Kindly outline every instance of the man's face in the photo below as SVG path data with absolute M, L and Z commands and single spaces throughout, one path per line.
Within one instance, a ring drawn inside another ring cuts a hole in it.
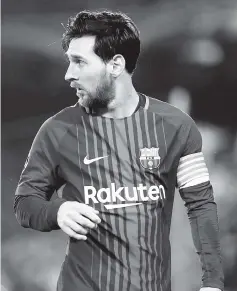
M 83 36 L 83 37 L 72 39 L 66 54 L 69 60 L 69 66 L 65 76 L 65 80 L 70 82 L 70 86 L 76 89 L 76 93 L 79 98 L 79 102 L 81 106 L 95 109 L 102 108 L 106 108 L 110 102 L 114 99 L 115 95 L 115 90 L 114 81 L 112 77 L 108 71 L 107 66 L 101 59 L 101 58 L 94 53 L 93 49 L 95 40 L 95 36 Z

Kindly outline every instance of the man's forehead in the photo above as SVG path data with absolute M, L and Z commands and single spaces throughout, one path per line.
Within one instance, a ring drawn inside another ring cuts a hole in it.
M 95 37 L 93 36 L 83 36 L 83 37 L 71 39 L 68 49 L 66 53 L 68 55 L 81 55 L 82 57 L 92 53 L 94 53 L 93 47 L 94 48 Z

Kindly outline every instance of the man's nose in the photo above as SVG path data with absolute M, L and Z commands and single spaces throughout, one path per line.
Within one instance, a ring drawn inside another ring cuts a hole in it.
M 65 75 L 65 80 L 69 82 L 73 81 L 74 80 L 78 79 L 78 73 L 74 65 L 73 67 L 73 64 L 70 64 Z

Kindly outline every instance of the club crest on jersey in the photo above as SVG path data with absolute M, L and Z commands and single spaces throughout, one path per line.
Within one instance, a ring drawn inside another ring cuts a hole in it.
M 159 155 L 159 148 L 155 148 L 153 147 L 151 148 L 146 148 L 140 149 L 140 162 L 143 168 L 151 170 L 158 168 L 160 164 L 160 159 L 161 159 Z

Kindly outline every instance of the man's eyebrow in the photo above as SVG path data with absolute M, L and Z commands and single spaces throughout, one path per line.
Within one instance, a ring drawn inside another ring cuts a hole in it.
M 70 58 L 79 59 L 85 60 L 85 58 L 83 56 L 75 54 L 70 54 Z M 69 60 L 69 55 L 66 51 L 65 55 Z

